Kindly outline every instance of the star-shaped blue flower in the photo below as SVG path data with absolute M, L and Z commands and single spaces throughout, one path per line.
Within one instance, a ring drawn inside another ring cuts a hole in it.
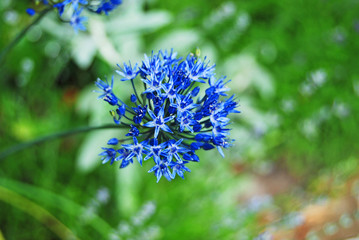
M 155 138 L 150 141 L 151 144 L 147 144 L 146 143 L 145 148 L 149 150 L 147 155 L 144 159 L 145 161 L 153 157 L 154 161 L 157 163 L 159 163 L 161 160 L 161 156 L 163 156 L 163 154 L 162 152 L 165 147 L 167 143 L 158 144 L 158 140 Z
M 172 139 L 167 142 L 167 147 L 163 152 L 167 154 L 167 161 L 170 162 L 172 161 L 174 155 L 175 159 L 179 162 L 182 162 L 182 160 L 179 154 L 183 154 L 189 151 L 189 150 L 181 146 L 183 139 L 181 139 L 176 142 L 176 141 Z
M 174 119 L 175 116 L 174 115 L 164 118 L 164 107 L 162 107 L 159 112 L 157 116 L 150 110 L 148 110 L 148 112 L 153 120 L 146 123 L 142 126 L 149 127 L 153 128 L 154 126 L 155 130 L 154 138 L 157 138 L 160 129 L 166 132 L 173 133 L 171 129 L 166 125 L 166 123 Z
M 148 77 L 144 79 L 141 80 L 148 85 L 148 88 L 142 93 L 144 94 L 148 93 L 152 93 L 156 92 L 157 94 L 161 94 L 161 90 L 163 89 L 163 85 L 162 82 L 164 79 L 165 75 L 163 74 L 158 74 L 150 73 L 152 74 Z
M 81 16 L 81 11 L 82 13 L 83 8 L 81 8 L 79 9 L 74 11 L 74 12 L 71 18 L 70 23 L 71 25 L 74 29 L 76 33 L 80 30 L 85 32 L 86 28 L 83 24 L 87 19 L 87 17 L 83 16 Z
M 115 159 L 118 152 L 118 151 L 114 150 L 116 149 L 110 148 L 102 148 L 104 150 L 103 152 L 99 154 L 99 156 L 103 156 L 102 159 L 101 158 L 103 164 L 104 164 L 110 161 L 111 166 L 115 160 L 116 161 Z
M 120 166 L 120 168 L 124 168 L 128 166 L 130 163 L 133 164 L 133 157 L 129 158 L 129 156 L 131 153 L 131 151 L 127 149 L 123 148 L 121 149 L 119 149 L 118 152 L 120 154 L 119 157 L 116 158 L 115 161 L 119 161 L 122 160 L 122 162 Z
M 192 171 L 183 164 L 188 164 L 188 161 L 184 161 L 182 162 L 172 162 L 168 165 L 173 169 L 173 172 L 171 176 L 173 178 L 175 178 L 176 174 L 182 178 L 183 180 L 184 178 L 184 173 L 185 171 L 190 172 Z
M 135 155 L 137 158 L 137 159 L 141 166 L 142 166 L 142 156 L 144 149 L 144 142 L 140 143 L 138 141 L 136 137 L 133 137 L 134 144 L 123 144 L 122 146 L 129 151 L 130 151 L 130 153 L 126 158 L 126 160 L 132 159 Z
M 95 84 L 98 88 L 102 90 L 103 91 L 99 91 L 95 90 L 94 92 L 101 93 L 101 94 L 98 98 L 98 99 L 103 98 L 107 95 L 111 94 L 113 93 L 113 89 L 114 79 L 112 76 L 111 80 L 111 84 L 108 83 L 107 78 L 104 83 L 99 77 L 97 80 L 95 83 Z
M 138 64 L 136 63 L 132 69 L 132 66 L 130 61 L 128 66 L 125 62 L 123 65 L 123 69 L 118 63 L 117 65 L 120 69 L 121 70 L 116 70 L 116 73 L 122 76 L 123 78 L 120 80 L 123 81 L 133 80 L 138 74 L 139 73 L 137 68 Z
M 157 184 L 163 175 L 169 181 L 170 181 L 174 178 L 173 177 L 169 169 L 168 168 L 169 164 L 165 161 L 161 161 L 158 163 L 152 168 L 148 171 L 149 173 L 154 172 L 157 179 Z

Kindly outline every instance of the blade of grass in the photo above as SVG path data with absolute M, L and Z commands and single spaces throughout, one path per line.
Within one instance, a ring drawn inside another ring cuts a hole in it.
M 0 231 L 0 240 L 5 240 L 5 239 L 3 235 L 1 229 Z
M 56 208 L 62 211 L 71 216 L 78 217 L 86 211 L 86 208 L 62 196 L 46 190 L 27 184 L 4 178 L 0 178 L 0 185 L 11 189 L 29 198 L 37 201 L 41 201 L 49 206 Z M 91 221 L 88 222 L 88 224 L 105 238 L 113 231 L 112 227 L 104 220 L 95 214 L 93 214 Z
M 18 194 L 4 187 L 0 186 L 0 200 L 13 206 L 28 214 L 40 222 L 54 233 L 61 239 L 78 239 L 72 232 L 69 228 L 68 228 L 48 211 L 37 204 Z

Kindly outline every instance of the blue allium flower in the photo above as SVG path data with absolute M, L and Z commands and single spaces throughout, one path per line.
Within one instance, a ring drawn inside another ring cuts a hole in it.
M 149 114 L 153 120 L 143 124 L 143 126 L 148 127 L 154 127 L 155 129 L 154 134 L 154 138 L 157 139 L 159 132 L 160 129 L 166 132 L 173 133 L 171 130 L 171 129 L 166 123 L 170 121 L 175 117 L 174 115 L 164 118 L 164 105 L 160 110 L 157 116 L 153 113 L 150 109 L 148 110 Z
M 114 9 L 123 2 L 121 1 L 123 0 L 101 0 L 100 4 L 97 6 L 96 13 L 101 14 L 103 11 L 107 16 L 108 14 L 108 12 L 112 11 Z
M 122 145 L 125 149 L 129 151 L 130 153 L 127 158 L 128 159 L 132 158 L 135 156 L 137 157 L 138 161 L 141 165 L 142 167 L 142 155 L 145 151 L 144 150 L 144 145 L 146 144 L 146 140 L 139 144 L 136 137 L 133 137 L 133 144 L 124 144 Z
M 132 79 L 136 78 L 136 77 L 138 73 L 137 68 L 137 62 L 133 68 L 132 69 L 131 62 L 129 62 L 129 65 L 126 65 L 126 63 L 122 64 L 124 65 L 123 69 L 119 64 L 118 66 L 121 70 L 122 71 L 118 70 L 116 72 L 123 77 L 121 80 L 122 81 L 132 80 Z
M 149 173 L 154 172 L 158 182 L 163 175 L 169 181 L 177 175 L 184 179 L 184 172 L 191 172 L 187 166 L 194 162 L 199 162 L 199 158 L 196 153 L 199 150 L 210 150 L 216 148 L 224 158 L 224 149 L 231 147 L 233 140 L 229 136 L 230 131 L 229 126 L 231 122 L 227 115 L 238 112 L 238 103 L 233 96 L 226 95 L 230 89 L 226 86 L 229 81 L 225 77 L 215 78 L 215 65 L 211 65 L 207 59 L 202 60 L 192 54 L 183 59 L 178 57 L 176 52 L 170 51 L 160 51 L 144 57 L 143 63 L 117 65 L 121 69 L 116 71 L 121 81 L 131 81 L 128 86 L 132 86 L 134 92 L 128 100 L 121 99 L 116 95 L 114 87 L 114 76 L 111 80 L 111 84 L 98 78 L 96 85 L 100 90 L 99 97 L 115 108 L 110 112 L 116 124 L 128 127 L 128 133 L 123 135 L 129 136 L 129 143 L 121 144 L 119 139 L 115 138 L 110 139 L 107 144 L 112 146 L 101 153 L 103 163 L 121 161 L 120 168 L 124 168 L 133 162 L 135 156 L 142 167 L 146 161 L 152 159 L 152 166 L 147 168 Z M 143 82 L 137 86 L 144 86 L 136 89 L 135 82 Z
M 103 156 L 102 160 L 101 158 L 103 164 L 109 162 L 110 160 L 110 164 L 113 164 L 114 160 L 115 161 L 117 160 L 115 159 L 118 151 L 114 150 L 116 149 L 110 148 L 102 148 L 104 151 L 98 155 Z
M 111 11 L 118 7 L 122 2 L 122 0 L 72 0 L 54 1 L 56 2 L 45 0 L 41 0 L 42 4 L 47 5 L 57 10 L 60 18 L 64 21 L 69 23 L 74 29 L 76 33 L 78 30 L 85 31 L 86 29 L 84 23 L 87 19 L 87 17 L 82 16 L 82 10 L 85 9 L 93 13 L 100 14 L 103 12 L 107 15 Z M 35 15 L 36 11 L 31 8 L 29 8 L 25 11 L 31 16 Z M 68 10 L 71 15 L 70 19 L 66 19 L 64 12 Z
M 81 16 L 81 11 L 82 13 L 83 8 L 81 8 L 79 9 L 74 11 L 74 12 L 71 18 L 70 23 L 71 25 L 74 29 L 77 34 L 78 30 L 85 31 L 86 29 L 86 28 L 83 24 L 83 22 L 87 20 L 87 17 Z
M 190 172 L 192 171 L 183 164 L 185 164 L 189 163 L 188 162 L 188 161 L 185 161 L 181 162 L 170 162 L 170 166 L 173 170 L 172 176 L 170 177 L 175 178 L 176 174 L 182 178 L 184 179 L 184 175 L 183 172 L 185 171 Z

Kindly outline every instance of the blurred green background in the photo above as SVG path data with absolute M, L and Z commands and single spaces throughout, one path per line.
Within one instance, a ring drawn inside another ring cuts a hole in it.
M 77 135 L 45 143 L 14 154 L 0 161 L 0 239 L 60 239 L 70 235 L 82 239 L 251 239 L 266 231 L 274 235 L 279 231 L 291 232 L 308 223 L 304 209 L 309 206 L 349 196 L 358 201 L 359 191 L 358 172 L 359 44 L 359 5 L 357 0 L 308 0 L 226 1 L 188 0 L 176 1 L 154 0 L 124 0 L 124 4 L 107 16 L 88 15 L 87 31 L 76 35 L 70 25 L 60 21 L 53 11 L 27 33 L 25 38 L 9 53 L 0 69 L 0 150 L 45 135 L 82 126 L 110 123 L 109 108 L 92 92 L 96 78 L 114 75 L 116 63 L 140 61 L 144 53 L 172 48 L 184 57 L 199 46 L 202 56 L 206 56 L 217 65 L 217 76 L 225 75 L 232 80 L 229 85 L 240 101 L 241 114 L 232 118 L 232 137 L 236 140 L 234 146 L 226 151 L 224 160 L 216 151 L 200 152 L 200 163 L 190 165 L 192 173 L 185 173 L 185 181 L 178 178 L 171 182 L 161 180 L 157 185 L 155 177 L 146 171 L 152 166 L 146 164 L 141 168 L 137 163 L 119 171 L 118 166 L 102 165 L 98 155 L 108 139 L 119 133 L 110 129 Z M 26 8 L 34 5 L 32 1 L 1 0 L 0 5 L 0 49 L 4 49 L 21 30 L 34 20 L 25 13 Z M 338 228 L 333 232 L 326 221 L 300 234 L 273 239 L 343 239 L 359 235 L 358 230 L 337 236 L 344 228 L 340 222 L 344 215 L 351 219 L 351 226 L 359 226 L 358 204 L 351 210 L 346 210 L 335 219 L 328 219 Z M 126 99 L 130 91 L 128 84 L 122 84 L 117 92 Z M 262 234 L 261 239 L 271 239 Z

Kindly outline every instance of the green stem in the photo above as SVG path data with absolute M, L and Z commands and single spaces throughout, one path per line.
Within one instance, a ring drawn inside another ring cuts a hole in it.
M 137 93 L 136 88 L 135 88 L 133 79 L 131 79 L 131 82 L 135 95 L 140 103 L 142 105 L 143 105 L 142 102 L 142 100 L 140 99 L 138 94 Z
M 52 8 L 53 7 L 49 7 L 40 12 L 36 19 L 25 28 L 14 38 L 10 44 L 1 51 L 0 56 L 0 66 L 1 66 L 5 58 L 5 57 L 11 49 L 15 47 L 19 42 L 31 28 L 39 22 Z
M 12 154 L 37 144 L 41 144 L 41 143 L 59 138 L 65 137 L 76 134 L 96 130 L 104 129 L 125 128 L 129 128 L 126 126 L 117 125 L 109 124 L 111 125 L 106 125 L 91 127 L 81 127 L 66 131 L 60 132 L 42 137 L 35 139 L 31 141 L 19 144 L 18 144 L 7 149 L 0 153 L 0 160 L 3 159 Z

